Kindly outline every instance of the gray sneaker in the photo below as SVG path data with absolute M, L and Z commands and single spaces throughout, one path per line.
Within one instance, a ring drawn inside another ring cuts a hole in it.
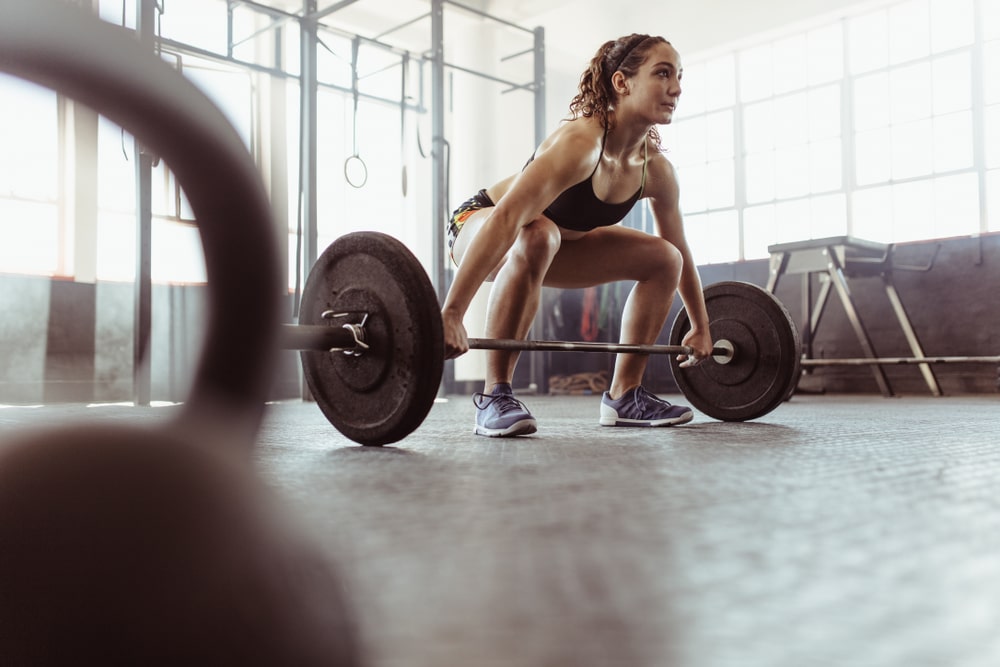
M 608 392 L 604 392 L 600 409 L 600 425 L 605 426 L 627 426 L 646 427 L 669 426 L 690 422 L 693 417 L 693 412 L 689 407 L 673 405 L 657 397 L 640 386 L 627 392 L 620 398 L 616 400 L 611 399 Z
M 514 397 L 510 384 L 498 383 L 494 388 L 492 394 L 477 393 L 473 395 L 473 401 L 477 408 L 475 434 L 493 437 L 502 437 L 526 435 L 536 432 L 538 424 L 523 404 Z

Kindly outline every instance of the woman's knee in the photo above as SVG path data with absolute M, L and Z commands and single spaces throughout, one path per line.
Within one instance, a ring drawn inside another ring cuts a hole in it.
M 639 280 L 657 280 L 675 283 L 679 281 L 683 264 L 683 257 L 680 251 L 670 242 L 658 237 L 652 237 L 643 250 L 643 261 L 638 263 L 643 269 L 645 276 Z
M 561 236 L 557 226 L 549 220 L 540 219 L 532 222 L 522 228 L 511 252 L 511 258 L 525 263 L 530 266 L 548 267 L 561 245 Z

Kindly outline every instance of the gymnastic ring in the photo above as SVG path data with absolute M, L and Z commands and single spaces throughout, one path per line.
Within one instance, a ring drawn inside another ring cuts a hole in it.
M 282 284 L 276 230 L 272 221 L 269 201 L 258 171 L 241 138 L 219 109 L 189 81 L 127 32 L 67 3 L 38 0 L 0 0 L 0 70 L 58 91 L 85 104 L 130 131 L 145 147 L 163 158 L 181 183 L 197 220 L 205 258 L 209 305 L 207 330 L 189 394 L 176 421 L 189 431 L 207 425 L 245 440 L 258 429 L 276 366 Z M 254 313 L 253 327 L 245 326 L 246 312 Z
M 353 187 L 357 189 L 364 187 L 367 182 L 368 176 L 368 172 L 366 164 L 362 158 L 357 154 L 353 154 L 346 159 L 344 163 L 344 172 L 345 180 Z M 361 177 L 360 182 L 355 182 L 351 175 L 351 165 L 356 162 L 360 166 L 361 172 Z

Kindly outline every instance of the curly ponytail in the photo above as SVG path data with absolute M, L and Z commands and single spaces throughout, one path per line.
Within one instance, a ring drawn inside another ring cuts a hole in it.
M 612 75 L 617 71 L 621 71 L 627 77 L 634 76 L 645 59 L 648 51 L 658 44 L 670 44 L 664 37 L 635 33 L 602 44 L 581 76 L 577 94 L 569 104 L 570 119 L 595 117 L 608 131 L 614 127 L 613 108 L 617 95 L 611 82 Z M 654 146 L 660 147 L 660 137 L 655 125 L 649 130 L 649 136 L 654 142 Z

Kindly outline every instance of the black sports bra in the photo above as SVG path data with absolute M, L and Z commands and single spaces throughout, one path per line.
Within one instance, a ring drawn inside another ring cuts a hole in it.
M 544 210 L 544 214 L 560 227 L 576 231 L 590 231 L 598 227 L 614 225 L 621 221 L 641 197 L 644 189 L 648 154 L 648 139 L 644 144 L 644 156 L 641 186 L 628 200 L 618 203 L 608 203 L 599 199 L 594 192 L 592 180 L 600 163 L 600 159 L 589 177 L 565 190 Z M 607 133 L 606 129 L 602 142 L 602 156 Z M 534 153 L 527 162 L 534 160 Z

